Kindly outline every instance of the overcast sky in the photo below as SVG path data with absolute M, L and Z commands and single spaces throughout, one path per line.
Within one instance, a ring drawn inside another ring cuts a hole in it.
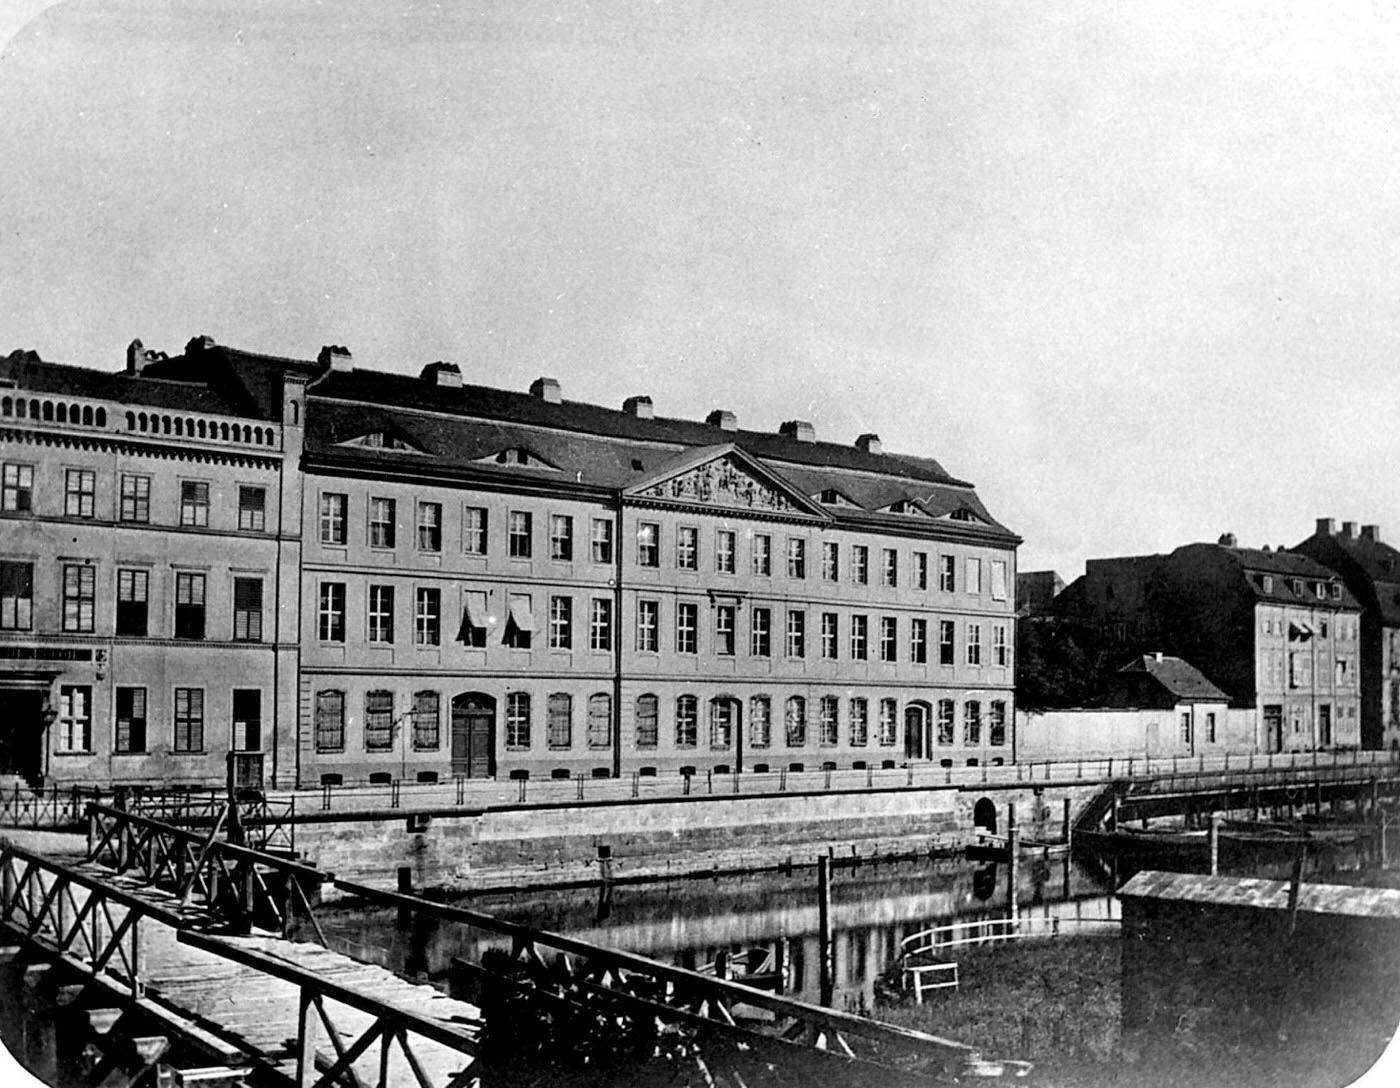
M 55 361 L 116 370 L 132 337 L 173 354 L 196 333 L 252 350 L 310 358 L 325 342 L 349 345 L 360 364 L 414 372 L 435 359 L 457 360 L 469 381 L 522 389 L 543 373 L 560 378 L 567 398 L 611 405 L 645 392 L 661 414 L 698 418 L 721 406 L 756 430 L 804 417 L 832 442 L 875 430 L 888 449 L 931 456 L 975 484 L 995 515 L 1025 538 L 1020 566 L 1078 574 L 1086 557 L 1163 550 L 1233 529 L 1244 544 L 1296 544 L 1321 514 L 1373 524 L 1400 540 L 1400 369 L 1394 364 L 1400 320 L 1400 18 L 1389 4 L 969 0 L 847 5 L 831 0 L 441 4 L 396 0 L 104 0 L 18 0 L 9 18 L 33 14 L 0 53 L 0 351 L 28 347 Z

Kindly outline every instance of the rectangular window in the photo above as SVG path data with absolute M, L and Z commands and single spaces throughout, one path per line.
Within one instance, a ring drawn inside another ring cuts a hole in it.
M 1007 572 L 1007 563 L 1002 560 L 991 560 L 990 565 L 990 594 L 993 600 L 1004 601 L 1008 598 Z
M 348 495 L 341 493 L 322 493 L 320 497 L 319 519 L 320 527 L 320 537 L 322 545 L 343 546 L 348 542 L 347 523 Z
M 176 573 L 176 593 L 174 635 L 177 639 L 201 640 L 205 637 L 206 577 L 203 573 Z
M 531 703 L 529 693 L 513 692 L 507 695 L 506 706 L 506 747 L 511 750 L 528 750 L 532 744 L 531 731 Z
M 955 665 L 955 622 L 950 620 L 940 620 L 938 624 L 939 638 L 939 665 Z
M 736 703 L 731 699 L 718 698 L 710 700 L 710 749 L 720 751 L 729 749 L 733 742 L 735 710 Z
M 691 526 L 677 526 L 676 563 L 677 568 L 683 570 L 698 570 L 698 528 Z
M 5 463 L 0 471 L 0 507 L 4 512 L 21 513 L 32 513 L 33 466 L 27 464 Z
M 1206 739 L 1207 743 L 1217 743 L 1216 712 L 1207 712 L 1205 716 L 1206 720 Z M 1329 741 L 1324 743 L 1331 743 Z
M 550 559 L 557 561 L 571 562 L 573 557 L 573 518 L 568 515 L 551 514 L 550 519 Z
M 390 644 L 394 642 L 394 587 L 386 585 L 369 585 L 368 590 L 367 634 L 369 643 Z
M 63 570 L 63 599 L 62 630 L 66 632 L 93 632 L 95 611 L 95 567 L 88 565 L 64 565 Z
M 637 562 L 639 566 L 654 568 L 659 566 L 659 541 L 660 529 L 659 524 L 650 522 L 639 522 L 637 530 Z
M 824 612 L 821 614 L 820 647 L 821 657 L 825 659 L 836 659 L 838 655 L 838 613 Z
M 9 561 L 0 561 L 0 630 L 32 630 L 33 608 L 33 564 Z
M 531 648 L 534 625 L 533 602 L 530 595 L 520 594 L 511 594 L 509 600 L 509 612 L 503 641 L 508 648 L 527 650 Z
M 868 704 L 865 698 L 852 698 L 849 703 L 849 744 L 853 747 L 864 747 L 868 742 Z
M 342 583 L 332 583 L 326 582 L 319 585 L 318 614 L 318 631 L 319 639 L 324 642 L 345 642 L 346 620 L 346 585 Z
M 612 704 L 611 695 L 604 693 L 590 695 L 587 706 L 586 745 L 591 749 L 597 750 L 612 748 Z
M 440 696 L 437 691 L 423 690 L 414 693 L 412 713 L 412 746 L 415 751 L 437 751 L 440 746 Z
M 787 543 L 787 576 L 792 579 L 806 579 L 806 542 L 803 538 L 789 537 Z
M 792 658 L 805 658 L 805 610 L 789 610 L 787 614 L 786 637 L 786 656 Z
M 659 602 L 654 600 L 640 600 L 638 604 L 637 623 L 637 650 L 643 652 L 657 652 L 659 648 Z
M 968 557 L 965 561 L 965 580 L 964 591 L 969 594 L 981 594 L 981 562 L 979 558 Z
M 881 577 L 883 587 L 898 587 L 898 554 L 897 549 L 882 549 Z
M 916 664 L 925 664 L 927 660 L 927 620 L 921 618 L 911 619 L 910 640 L 910 662 Z
M 991 746 L 1004 746 L 1006 742 L 1006 705 L 1004 701 L 997 700 L 989 703 L 988 714 L 988 739 Z
M 174 728 L 173 747 L 175 752 L 196 753 L 204 751 L 204 690 L 200 688 L 187 688 L 177 687 L 174 691 Z
M 462 549 L 465 554 L 487 555 L 487 538 L 488 512 L 484 507 L 463 506 Z
M 263 532 L 266 528 L 266 488 L 253 486 L 239 486 L 238 527 L 241 531 Z
M 967 639 L 966 650 L 966 664 L 975 666 L 981 664 L 981 625 L 974 623 L 968 623 L 966 630 Z
M 833 746 L 839 743 L 839 700 L 836 696 L 821 696 L 819 707 L 819 744 L 823 746 Z
M 496 618 L 491 615 L 487 603 L 487 593 L 473 590 L 463 590 L 462 618 L 457 637 L 466 649 L 485 649 L 487 632 L 496 623 Z
M 65 472 L 65 516 L 77 518 L 93 518 L 95 514 L 95 471 L 70 469 Z
M 676 649 L 677 653 L 694 654 L 698 652 L 698 607 L 695 603 L 677 602 L 676 635 Z
M 337 690 L 318 691 L 316 695 L 315 724 L 315 743 L 317 752 L 337 752 L 344 750 L 345 702 L 345 693 Z
M 116 724 L 113 749 L 120 754 L 136 754 L 145 752 L 147 745 L 147 690 L 143 687 L 117 687 L 115 691 L 115 706 Z
M 115 634 L 119 636 L 144 637 L 148 632 L 148 607 L 149 573 L 143 570 L 120 569 L 117 573 L 117 597 Z
M 415 591 L 415 612 L 414 635 L 416 645 L 426 647 L 439 646 L 441 641 L 441 592 L 439 588 L 418 587 Z
M 919 590 L 928 590 L 928 554 L 924 552 L 915 552 L 913 556 L 914 565 L 913 570 L 914 587 Z
M 371 497 L 369 501 L 368 541 L 370 547 L 381 549 L 393 549 L 396 544 L 396 501 L 390 498 L 378 497 Z
M 611 651 L 613 647 L 613 639 L 612 600 L 604 598 L 595 598 L 591 601 L 589 626 L 590 634 L 590 649 L 594 651 Z
M 839 581 L 839 542 L 825 541 L 822 545 L 822 563 L 821 576 L 823 581 L 834 582 Z
M 188 527 L 207 527 L 209 512 L 209 484 L 204 482 L 180 481 L 180 525 Z
M 233 637 L 234 641 L 257 642 L 262 641 L 263 613 L 263 581 L 259 578 L 236 577 L 233 584 L 234 609 Z
M 939 591 L 950 593 L 955 592 L 955 557 L 950 555 L 940 555 L 938 559 L 939 581 Z
M 549 606 L 549 649 L 572 649 L 572 598 L 565 596 L 551 596 Z
M 593 518 L 591 532 L 591 556 L 593 562 L 607 564 L 613 562 L 613 524 L 611 520 L 602 518 Z
M 752 656 L 766 658 L 771 657 L 771 644 L 772 630 L 771 609 L 764 607 L 753 607 L 751 614 L 751 646 L 750 651 Z
M 62 685 L 59 692 L 59 711 L 56 723 L 56 750 L 65 753 L 86 753 L 92 751 L 92 713 L 91 690 L 90 686 L 78 686 Z
M 862 545 L 854 545 L 851 550 L 851 579 L 853 583 L 860 585 L 869 584 L 869 547 Z
M 898 658 L 897 649 L 897 619 L 893 617 L 881 617 L 880 624 L 880 660 L 884 662 L 897 662 Z
M 868 645 L 869 637 L 868 616 L 862 614 L 852 615 L 850 622 L 851 626 L 850 638 L 851 656 L 853 660 L 866 660 L 868 656 Z
M 772 567 L 772 543 L 771 536 L 764 534 L 755 534 L 752 539 L 752 570 L 755 575 L 770 576 Z
M 572 743 L 572 697 L 565 693 L 549 694 L 547 701 L 547 744 L 550 749 L 558 750 L 569 749 Z
M 1007 627 L 1002 624 L 997 624 L 992 627 L 993 641 L 993 660 L 995 665 L 999 667 L 1007 667 L 1010 663 L 1010 650 L 1007 635 Z
M 1309 652 L 1292 652 L 1288 654 L 1289 674 L 1289 687 L 1293 689 L 1305 688 L 1311 686 L 1311 661 Z
M 964 705 L 964 746 L 981 746 L 981 706 L 978 700 L 968 700 Z
M 1181 742 L 1185 745 L 1190 746 L 1192 742 L 1192 716 L 1190 712 L 1184 712 L 1180 714 L 1181 738 Z
M 120 492 L 119 515 L 121 522 L 149 523 L 150 519 L 150 500 L 151 478 L 146 476 L 123 474 L 120 480 Z
M 717 605 L 714 610 L 715 627 L 714 632 L 714 652 L 720 656 L 734 656 L 736 651 L 736 607 L 732 605 Z
M 676 748 L 695 748 L 697 744 L 698 722 L 698 703 L 696 697 L 691 695 L 682 695 L 676 699 L 675 744 Z
M 792 748 L 800 748 L 806 745 L 806 727 L 805 700 L 799 696 L 789 697 L 786 703 L 785 720 L 786 744 Z
M 897 743 L 898 735 L 897 721 L 898 717 L 896 700 L 891 698 L 883 698 L 880 702 L 880 711 L 878 741 L 879 745 L 885 747 L 892 747 Z
M 950 746 L 954 743 L 955 723 L 955 704 L 953 700 L 943 699 L 937 703 L 936 743 L 940 746 Z
M 765 695 L 753 696 L 750 702 L 749 726 L 750 744 L 751 748 L 768 748 L 771 744 L 771 702 L 769 697 Z
M 232 689 L 232 713 L 231 746 L 234 750 L 251 751 L 261 751 L 261 723 L 262 692 L 258 689 Z
M 365 696 L 364 731 L 364 746 L 366 751 L 386 751 L 392 749 L 394 737 L 394 694 L 390 691 L 384 690 L 368 691 Z
M 659 736 L 659 706 L 657 696 L 650 694 L 638 695 L 635 706 L 634 737 L 635 746 L 640 749 L 657 748 Z
M 435 502 L 419 502 L 417 506 L 417 547 L 420 552 L 439 553 L 442 547 L 442 505 Z
M 715 561 L 715 568 L 717 573 L 734 574 L 736 570 L 736 534 L 729 530 L 718 530 L 716 534 Z

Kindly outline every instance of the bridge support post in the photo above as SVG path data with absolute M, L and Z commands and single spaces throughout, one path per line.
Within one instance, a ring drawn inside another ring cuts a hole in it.
M 830 1006 L 834 995 L 834 946 L 831 925 L 831 855 L 822 855 L 818 857 L 819 934 L 820 1000 L 823 1005 Z
M 1067 848 L 1072 847 L 1071 799 L 1067 797 L 1063 800 L 1062 838 Z
M 1216 876 L 1219 872 L 1219 841 L 1221 818 L 1218 813 L 1211 813 L 1210 818 L 1208 837 L 1209 851 L 1209 875 Z
M 1008 913 L 1013 922 L 1018 918 L 1018 894 L 1020 859 L 1020 830 L 1016 822 L 1015 803 L 1008 803 L 1007 833 L 1009 862 L 1008 867 Z

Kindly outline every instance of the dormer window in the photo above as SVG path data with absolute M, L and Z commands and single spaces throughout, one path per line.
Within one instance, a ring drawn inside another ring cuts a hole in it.
M 922 512 L 916 504 L 911 501 L 905 500 L 900 500 L 889 506 L 889 512 L 897 514 L 918 514 Z
M 1341 587 L 1340 583 L 1332 583 L 1330 587 L 1330 595 L 1333 600 L 1341 600 Z
M 965 522 L 972 522 L 978 520 L 975 514 L 966 508 L 960 508 L 951 512 L 948 516 L 950 520 Z
M 544 460 L 527 447 L 510 447 L 478 459 L 480 463 L 547 469 L 554 470 L 556 466 Z
M 390 431 L 378 430 L 361 435 L 342 443 L 342 445 L 363 448 L 405 451 L 418 453 L 422 451 L 398 435 Z
M 1266 593 L 1273 593 L 1273 580 L 1272 575 L 1261 575 L 1261 584 L 1262 590 Z
M 836 489 L 832 488 L 828 488 L 821 491 L 819 497 L 820 502 L 827 505 L 836 505 L 842 503 L 842 497 Z
M 1290 585 L 1292 593 L 1297 596 L 1302 596 L 1304 591 L 1303 587 L 1303 583 L 1301 579 L 1292 579 Z
M 1316 582 L 1314 588 L 1317 599 L 1325 599 L 1325 584 L 1321 582 Z

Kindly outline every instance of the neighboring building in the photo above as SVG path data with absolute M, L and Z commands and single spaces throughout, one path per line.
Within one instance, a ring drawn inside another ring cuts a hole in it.
M 1044 571 L 1019 572 L 1016 579 L 1016 597 L 1019 615 L 1043 613 L 1049 608 L 1054 600 L 1065 589 L 1065 584 L 1058 572 L 1046 570 Z
M 1400 747 L 1400 551 L 1382 541 L 1377 525 L 1363 525 L 1358 532 L 1355 522 L 1343 522 L 1339 533 L 1332 518 L 1319 518 L 1315 533 L 1292 549 L 1314 559 L 1339 574 L 1362 606 L 1359 666 L 1361 677 L 1361 746 L 1373 749 Z
M 1168 555 L 1089 560 L 1085 574 L 1058 597 L 1055 611 L 1075 623 L 1096 625 L 1106 645 L 1127 654 L 1156 646 L 1196 664 L 1211 682 L 1227 693 L 1233 709 L 1253 709 L 1258 715 L 1256 744 L 1264 752 L 1358 747 L 1361 740 L 1359 716 L 1360 605 L 1336 574 L 1308 557 L 1290 552 L 1238 547 L 1231 533 L 1214 544 L 1186 544 Z
M 1138 656 L 1114 675 L 1091 707 L 1020 713 L 1017 732 L 1018 760 L 1098 759 L 1131 756 L 1216 756 L 1254 750 L 1254 714 L 1248 710 L 1230 711 L 1227 696 L 1192 665 L 1179 658 L 1156 653 Z
M 886 453 L 872 434 L 849 446 L 817 442 L 810 424 L 792 421 L 775 433 L 742 431 L 724 410 L 701 422 L 654 417 L 648 397 L 631 397 L 619 411 L 564 401 L 557 382 L 541 378 L 527 394 L 464 385 L 455 365 L 431 364 L 418 378 L 356 369 L 344 348 L 325 348 L 315 362 L 257 356 L 197 338 L 175 359 L 132 346 L 125 374 L 101 374 L 16 354 L 0 363 L 0 460 L 5 468 L 0 615 L 0 744 L 5 772 L 48 782 L 222 782 L 229 751 L 262 752 L 266 785 L 386 779 L 881 767 L 913 760 L 972 763 L 1012 758 L 1015 536 L 990 516 L 973 489 L 931 460 Z
M 300 448 L 298 417 L 308 371 L 280 364 L 271 368 L 250 357 L 244 367 L 223 367 L 194 340 L 183 362 L 145 351 L 138 340 L 129 348 L 126 372 L 110 374 L 52 364 L 18 351 L 0 362 L 0 773 L 35 782 L 222 782 L 229 751 L 255 753 L 240 773 L 272 783 L 290 784 L 294 760 L 296 609 L 278 611 L 297 592 L 299 491 L 295 484 Z

